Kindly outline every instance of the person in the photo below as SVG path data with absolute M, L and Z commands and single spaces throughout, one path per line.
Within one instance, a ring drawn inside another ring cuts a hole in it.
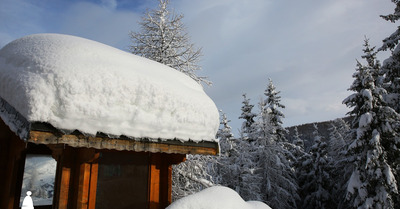
M 32 192 L 31 191 L 27 191 L 27 196 L 24 198 L 21 209 L 34 209 L 32 197 L 31 199 Z

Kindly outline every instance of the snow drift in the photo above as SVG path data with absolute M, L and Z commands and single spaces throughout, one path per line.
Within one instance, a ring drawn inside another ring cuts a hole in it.
M 215 186 L 203 190 L 197 193 L 183 198 L 176 201 L 170 205 L 167 209 L 272 209 L 267 205 L 258 201 L 250 201 L 246 202 L 233 190 L 227 187 L 219 186 Z
M 38 34 L 27 36 L 16 40 L 3 47 L 0 51 L 0 96 L 12 106 L 30 122 L 46 122 L 61 130 L 78 130 L 84 133 L 93 134 L 100 132 L 118 136 L 123 135 L 130 137 L 158 139 L 178 139 L 184 141 L 215 141 L 215 136 L 219 123 L 219 117 L 217 109 L 213 102 L 204 92 L 201 86 L 186 75 L 166 66 L 97 42 L 73 36 L 57 34 Z

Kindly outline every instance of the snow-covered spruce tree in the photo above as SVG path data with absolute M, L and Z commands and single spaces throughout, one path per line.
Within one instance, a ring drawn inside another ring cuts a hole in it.
M 210 170 L 210 173 L 213 177 L 213 181 L 217 184 L 223 185 L 231 188 L 236 190 L 236 186 L 239 182 L 239 177 L 240 170 L 236 166 L 235 161 L 237 156 L 238 150 L 237 141 L 234 137 L 231 131 L 231 127 L 229 125 L 230 120 L 227 119 L 226 114 L 221 112 L 220 127 L 217 133 L 217 137 L 219 140 L 220 148 L 220 152 L 219 156 L 215 157 L 216 161 L 214 163 L 214 171 Z
M 314 143 L 310 150 L 310 155 L 304 156 L 304 160 L 301 169 L 299 178 L 302 203 L 302 208 L 318 208 L 322 209 L 331 208 L 336 208 L 335 204 L 332 200 L 330 192 L 331 185 L 330 184 L 331 180 L 329 175 L 330 171 L 329 164 L 330 160 L 327 154 L 327 145 L 322 139 L 322 138 L 318 132 L 318 127 L 314 124 L 315 129 L 313 133 L 314 137 Z
M 263 184 L 262 191 L 264 195 L 264 201 L 270 206 L 275 209 L 297 208 L 296 202 L 299 198 L 297 191 L 298 187 L 294 170 L 291 166 L 291 162 L 287 161 L 286 155 L 288 151 L 284 149 L 281 145 L 277 144 L 270 144 L 272 145 L 261 146 L 258 148 L 259 152 L 258 156 L 259 160 L 259 167 L 261 167 L 263 172 Z
M 293 143 L 300 151 L 304 152 L 304 140 L 301 138 L 297 128 L 296 126 L 294 129 L 293 139 Z
M 238 119 L 242 119 L 246 120 L 242 123 L 241 129 L 242 137 L 244 140 L 249 140 L 250 135 L 252 132 L 253 125 L 255 121 L 254 118 L 258 115 L 252 112 L 254 105 L 250 104 L 250 99 L 248 99 L 246 98 L 246 94 L 243 94 L 243 103 L 242 101 L 243 106 L 241 108 L 242 113 L 241 114 Z
M 236 147 L 236 146 L 233 134 L 232 133 L 231 128 L 228 123 L 231 121 L 229 120 L 228 120 L 225 113 L 223 113 L 220 110 L 221 114 L 220 127 L 217 133 L 217 138 L 219 139 L 220 149 L 221 147 L 220 154 L 221 156 L 225 156 L 228 157 L 232 155 L 232 153 Z
M 168 0 L 159 0 L 158 9 L 149 11 L 142 17 L 142 21 L 140 22 L 141 30 L 140 32 L 130 32 L 130 36 L 132 43 L 129 50 L 134 54 L 142 56 L 166 65 L 186 74 L 199 83 L 204 83 L 211 86 L 211 82 L 205 77 L 201 77 L 196 74 L 201 68 L 198 63 L 202 54 L 201 49 L 195 48 L 194 44 L 190 43 L 188 34 L 185 32 L 185 28 L 182 22 L 183 15 L 177 15 L 169 11 L 167 7 L 169 2 Z
M 277 130 L 280 127 L 281 123 L 274 123 L 277 121 L 282 121 L 280 117 L 284 114 L 275 114 L 276 107 L 279 107 L 275 102 L 279 102 L 281 97 L 277 96 L 275 89 L 269 85 L 264 95 L 274 97 L 270 99 L 269 98 L 263 99 L 259 102 L 260 111 L 253 125 L 252 132 L 249 137 L 255 140 L 252 143 L 257 151 L 255 160 L 259 162 L 259 166 L 262 170 L 262 177 L 263 175 L 262 186 L 263 200 L 270 206 L 275 209 L 284 208 L 296 208 L 296 202 L 299 198 L 297 194 L 297 185 L 294 170 L 288 156 L 292 157 L 292 155 L 286 148 L 283 143 L 284 139 Z M 273 117 L 277 117 L 279 118 L 270 119 Z M 275 98 L 279 98 L 276 101 Z M 275 113 L 272 116 L 271 113 Z M 279 105 L 280 107 L 284 105 Z
M 293 159 L 291 160 L 293 161 L 292 166 L 297 173 L 298 166 L 302 163 L 298 161 L 304 154 L 305 150 L 304 149 L 304 143 L 303 139 L 299 135 L 297 127 L 295 127 L 294 130 L 293 138 L 293 142 L 291 143 L 285 143 L 285 144 L 287 148 L 291 153 Z
M 239 171 L 235 170 L 235 160 L 236 154 L 235 150 L 237 146 L 229 124 L 230 120 L 227 119 L 226 114 L 221 112 L 220 128 L 217 133 L 221 150 L 219 156 L 191 155 L 187 155 L 187 160 L 179 165 L 174 165 L 172 177 L 172 196 L 173 200 L 176 200 L 191 194 L 196 193 L 208 187 L 218 184 L 230 187 L 234 189 L 238 181 Z
M 197 155 L 192 155 L 188 154 L 186 161 L 177 165 L 173 165 L 172 174 L 172 200 L 174 201 L 186 196 L 196 193 L 204 189 L 209 187 L 214 186 L 213 179 L 210 170 L 214 170 L 214 166 L 215 156 Z
M 220 154 L 217 158 L 217 161 L 215 166 L 217 172 L 214 176 L 214 182 L 221 185 L 229 187 L 233 189 L 240 194 L 243 199 L 248 200 L 262 200 L 261 185 L 262 179 L 261 170 L 258 166 L 258 161 L 255 160 L 255 156 L 256 150 L 251 147 L 251 143 L 243 138 L 235 139 L 232 133 L 225 114 L 221 114 L 221 125 L 217 134 L 220 144 L 221 149 Z
M 272 133 L 271 129 L 272 129 L 270 121 L 270 116 L 265 102 L 264 99 L 260 99 L 259 103 L 258 101 L 259 112 L 256 117 L 255 121 L 252 125 L 251 130 L 253 130 L 249 133 L 249 137 L 253 142 L 254 146 L 258 147 L 263 146 L 265 147 L 266 145 L 275 144 L 276 140 L 271 134 Z
M 348 114 L 355 116 L 351 127 L 356 130 L 356 135 L 354 141 L 349 145 L 348 152 L 353 159 L 354 163 L 354 169 L 348 183 L 347 190 L 347 198 L 354 208 L 394 208 L 394 198 L 398 196 L 398 192 L 393 164 L 387 160 L 394 153 L 398 152 L 395 141 L 398 136 L 396 124 L 400 119 L 395 110 L 388 106 L 384 98 L 386 91 L 381 87 L 374 77 L 374 73 L 377 61 L 372 62 L 367 60 L 367 65 L 362 65 L 358 60 L 356 71 L 353 75 L 355 79 L 349 90 L 355 92 L 342 102 L 352 109 Z M 368 39 L 365 42 L 365 48 L 369 48 Z M 362 57 L 366 60 L 366 55 Z
M 350 176 L 353 169 L 353 165 L 350 161 L 346 154 L 347 152 L 348 142 L 347 138 L 350 133 L 350 128 L 346 122 L 342 119 L 337 119 L 332 123 L 332 127 L 328 130 L 330 131 L 328 145 L 328 155 L 331 160 L 329 162 L 329 166 L 331 170 L 330 174 L 331 180 L 331 185 L 330 189 L 333 202 L 339 206 L 336 208 L 351 208 L 345 200 L 347 188 L 347 182 Z
M 400 27 L 397 27 L 397 30 L 388 37 L 383 40 L 383 46 L 378 50 L 391 50 L 391 56 L 383 62 L 382 69 L 384 76 L 384 87 L 387 91 L 386 100 L 389 106 L 393 108 L 397 113 L 400 113 L 400 47 L 399 43 L 400 35 Z M 397 187 L 400 188 L 400 163 L 399 161 L 400 157 L 397 151 L 395 152 L 389 152 L 388 154 L 389 162 L 392 162 L 392 168 L 394 168 L 396 172 L 395 175 L 397 183 Z M 396 0 L 391 0 L 395 4 L 395 8 L 393 13 L 388 15 L 382 15 L 381 17 L 390 22 L 395 23 L 400 19 L 400 1 Z M 399 150 L 399 139 L 395 139 L 394 143 L 384 144 L 383 147 L 392 147 L 391 151 L 394 149 Z M 400 205 L 400 198 L 398 195 L 394 200 L 396 205 Z M 399 134 L 399 131 L 396 133 Z
M 398 27 L 396 31 L 390 35 L 390 36 L 383 40 L 383 45 L 378 50 L 391 50 L 391 56 L 383 62 L 382 70 L 385 76 L 384 78 L 385 86 L 386 91 L 387 89 L 388 94 L 386 99 L 389 105 L 399 113 L 400 111 L 400 50 L 399 46 L 400 32 L 400 27 Z M 400 1 L 396 0 L 391 1 L 396 4 L 396 6 L 393 14 L 385 15 L 381 15 L 382 18 L 395 24 L 400 18 Z
M 294 159 L 293 164 L 293 168 L 295 169 L 296 175 L 297 177 L 297 172 L 301 164 L 302 163 L 300 159 L 305 153 L 304 144 L 304 140 L 301 138 L 300 137 L 297 127 L 295 127 L 294 130 L 293 140 L 291 148 L 289 149 L 292 154 Z
M 345 138 L 339 130 L 336 125 L 334 121 L 332 124 L 331 122 L 331 127 L 328 129 L 329 133 L 329 138 L 328 142 L 329 146 L 328 149 L 329 157 L 330 155 L 333 159 L 337 159 L 340 154 L 343 150 L 343 149 L 346 145 Z
M 259 164 L 258 151 L 258 147 L 254 144 L 255 140 L 251 137 L 254 136 L 254 119 L 257 115 L 251 112 L 254 105 L 249 104 L 249 99 L 247 99 L 245 94 L 243 94 L 244 99 L 242 108 L 242 113 L 239 119 L 243 119 L 245 120 L 240 130 L 240 137 L 236 141 L 236 146 L 233 153 L 231 157 L 233 161 L 231 161 L 231 172 L 236 175 L 236 180 L 226 179 L 228 181 L 234 184 L 232 189 L 234 189 L 240 194 L 243 199 L 247 200 L 257 200 L 262 201 L 263 195 L 261 190 L 262 186 L 263 174 L 262 169 Z
M 267 106 L 270 117 L 271 130 L 273 135 L 276 135 L 276 138 L 277 142 L 285 142 L 286 140 L 285 136 L 287 132 L 287 130 L 286 129 L 282 127 L 284 115 L 282 111 L 279 110 L 279 108 L 285 108 L 285 106 L 284 105 L 280 103 L 281 99 L 279 95 L 280 91 L 276 91 L 276 89 L 274 85 L 273 84 L 271 79 L 269 79 L 269 83 L 267 88 L 265 92 L 264 93 L 267 98 L 265 102 Z
M 244 200 L 255 200 L 262 201 L 263 199 L 262 187 L 263 173 L 262 169 L 259 164 L 259 160 L 257 157 L 258 152 L 257 147 L 254 147 L 252 143 L 245 139 L 242 135 L 239 139 L 237 149 L 233 157 L 234 161 L 231 166 L 233 172 L 238 174 L 237 178 L 236 187 L 234 188 L 240 195 Z

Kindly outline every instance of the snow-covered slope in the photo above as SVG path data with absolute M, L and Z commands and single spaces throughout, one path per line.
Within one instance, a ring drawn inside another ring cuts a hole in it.
M 233 190 L 227 187 L 219 186 L 215 186 L 203 190 L 195 194 L 187 196 L 172 203 L 167 209 L 272 209 L 267 205 L 258 201 L 250 201 L 246 202 Z
M 73 36 L 57 34 L 38 34 L 27 36 L 13 41 L 0 50 L 0 96 L 12 106 L 30 122 L 47 122 L 60 129 L 67 130 L 78 130 L 85 133 L 94 134 L 101 132 L 113 135 L 124 135 L 130 137 L 141 137 L 201 141 L 214 141 L 219 123 L 219 117 L 217 109 L 214 103 L 204 92 L 201 86 L 189 77 L 169 67 L 97 42 Z

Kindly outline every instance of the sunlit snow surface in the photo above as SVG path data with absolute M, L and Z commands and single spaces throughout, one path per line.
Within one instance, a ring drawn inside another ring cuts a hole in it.
M 47 122 L 60 129 L 69 130 L 78 130 L 85 133 L 94 134 L 101 132 L 119 136 L 156 138 L 201 141 L 214 141 L 219 122 L 219 117 L 217 109 L 214 103 L 204 92 L 201 86 L 186 75 L 166 66 L 97 42 L 73 36 L 57 34 L 37 34 L 24 37 L 11 42 L 0 50 L 0 96 L 4 99 L 26 118 L 29 122 Z
M 272 209 L 267 205 L 258 201 L 250 201 L 246 202 L 233 190 L 229 188 L 221 186 L 215 186 L 202 190 L 201 192 L 191 195 L 178 200 L 172 203 L 167 209 Z

